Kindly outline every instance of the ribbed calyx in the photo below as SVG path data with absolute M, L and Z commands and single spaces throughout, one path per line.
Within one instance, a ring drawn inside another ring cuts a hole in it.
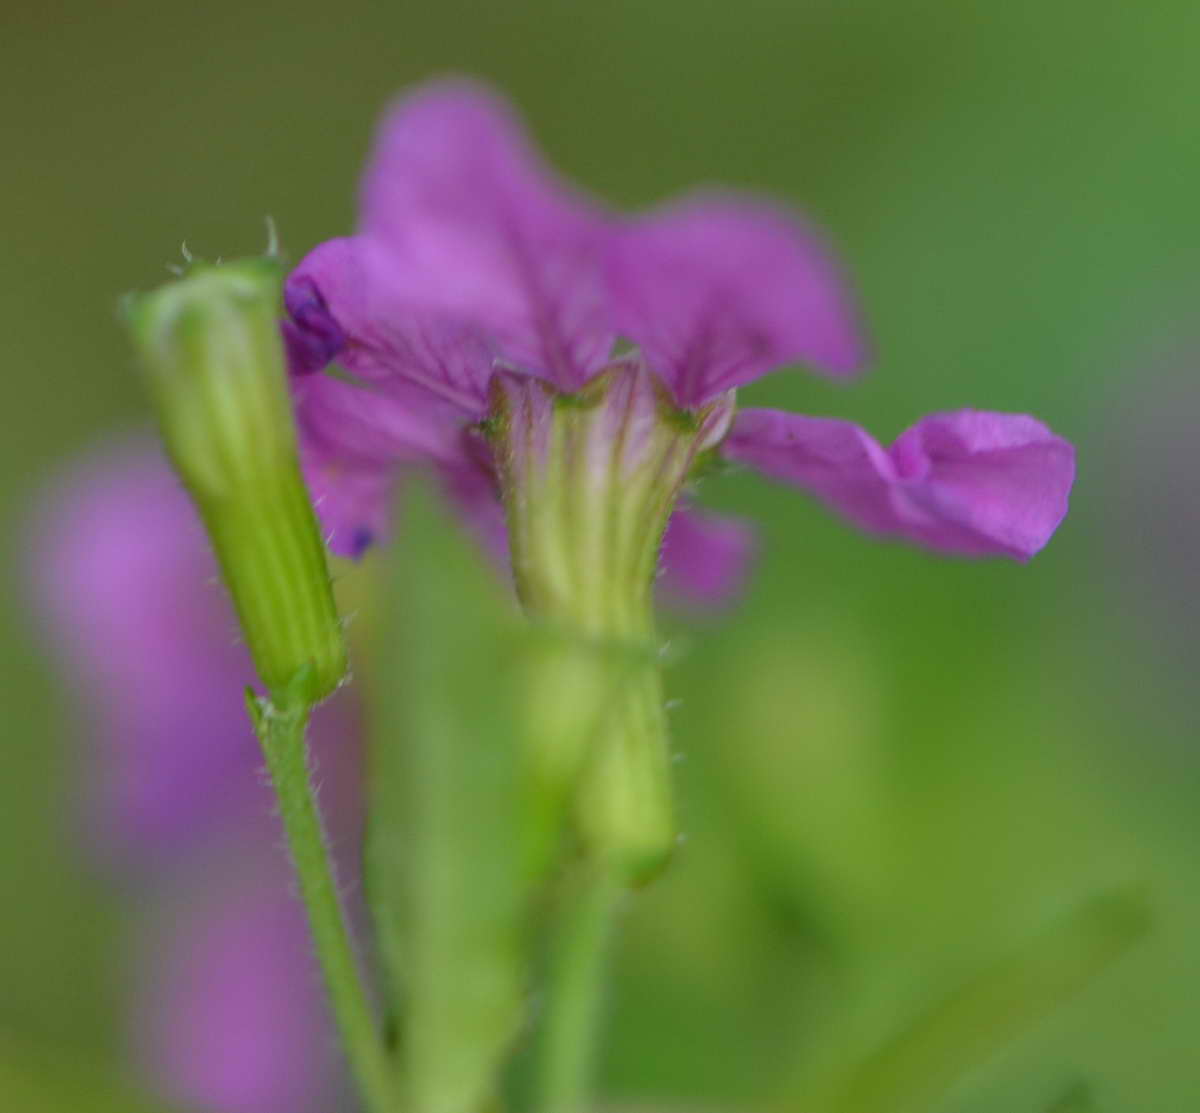
M 662 867 L 674 842 L 666 729 L 653 614 L 653 588 L 663 533 L 681 488 L 697 456 L 724 436 L 733 412 L 731 394 L 694 413 L 677 409 L 665 388 L 636 355 L 617 360 L 575 394 L 564 394 L 542 380 L 501 370 L 493 377 L 490 434 L 501 479 L 516 587 L 527 613 L 564 635 L 557 651 L 547 655 L 531 698 L 537 711 L 534 744 L 541 751 L 547 779 L 572 798 L 575 826 L 586 851 L 610 860 L 630 880 L 644 879 Z
M 128 323 L 145 371 L 167 452 L 205 522 L 260 678 L 274 697 L 315 701 L 331 693 L 345 676 L 346 658 L 341 626 L 334 603 L 323 541 L 301 476 L 278 322 L 282 271 L 277 260 L 262 258 L 217 265 L 195 263 L 184 277 L 127 301 Z M 303 692 L 295 692 L 299 674 L 307 674 Z
M 516 587 L 528 612 L 598 637 L 637 639 L 653 637 L 652 590 L 662 536 L 672 509 L 697 454 L 723 437 L 732 415 L 732 400 L 723 397 L 696 414 L 677 409 L 661 383 L 635 355 L 616 361 L 575 394 L 563 394 L 543 380 L 501 370 L 493 377 L 491 433 L 501 477 Z

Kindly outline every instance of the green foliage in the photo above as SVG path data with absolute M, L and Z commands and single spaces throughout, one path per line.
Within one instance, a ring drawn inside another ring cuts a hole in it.
M 423 487 L 408 491 L 402 517 L 403 542 L 390 554 L 372 686 L 368 893 L 398 1031 L 398 1051 L 409 1107 L 422 1113 L 455 1113 L 476 1108 L 493 1087 L 497 1068 L 525 1020 L 531 903 L 546 863 L 545 810 L 534 806 L 521 729 L 519 669 L 533 636 L 497 579 Z
M 903 1113 L 926 1110 L 951 1086 L 975 1067 L 999 1053 L 1084 988 L 1096 974 L 1105 969 L 1145 935 L 1150 925 L 1150 913 L 1143 889 L 1129 886 L 1096 895 L 1048 926 L 1038 937 L 976 974 L 909 1024 L 858 1066 L 833 1104 L 833 1113 Z

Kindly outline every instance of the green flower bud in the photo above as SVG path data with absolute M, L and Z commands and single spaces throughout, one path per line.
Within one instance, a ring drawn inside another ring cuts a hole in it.
M 166 449 L 206 526 L 261 680 L 274 697 L 316 701 L 332 693 L 346 673 L 346 657 L 341 625 L 334 603 L 324 545 L 301 474 L 287 384 L 284 352 L 278 321 L 283 267 L 273 258 L 259 258 L 218 265 L 196 263 L 184 276 L 148 293 L 130 296 L 126 305 L 128 325 L 143 364 Z M 303 670 L 308 675 L 304 693 L 294 693 L 293 683 Z

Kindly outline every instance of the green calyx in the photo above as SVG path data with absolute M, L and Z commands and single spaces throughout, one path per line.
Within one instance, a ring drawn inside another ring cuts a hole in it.
M 733 407 L 727 397 L 693 414 L 678 410 L 660 382 L 635 357 L 617 361 L 575 394 L 561 394 L 540 380 L 501 371 L 493 381 L 493 404 L 487 431 L 496 454 L 507 516 L 515 585 L 528 615 L 563 634 L 562 652 L 548 654 L 532 681 L 530 738 L 549 783 L 560 785 L 585 854 L 605 859 L 627 880 L 640 883 L 659 872 L 675 843 L 666 725 L 653 610 L 653 593 L 663 532 L 696 457 L 723 435 Z
M 205 523 L 261 680 L 273 695 L 281 694 L 302 671 L 311 680 L 305 698 L 312 703 L 332 693 L 347 672 L 344 640 L 333 597 L 323 541 L 300 472 L 279 321 L 282 265 L 273 258 L 258 258 L 223 264 L 194 263 L 184 276 L 150 292 L 130 296 L 125 305 L 127 323 L 141 361 L 167 452 Z
M 566 394 L 533 377 L 502 373 L 493 382 L 492 412 L 482 427 L 496 453 L 506 511 L 516 586 L 527 611 L 535 617 L 566 625 L 594 637 L 641 640 L 653 638 L 652 594 L 663 533 L 680 491 L 698 458 L 724 434 L 733 408 L 725 397 L 695 413 L 678 409 L 659 380 L 634 358 L 615 362 L 576 393 Z

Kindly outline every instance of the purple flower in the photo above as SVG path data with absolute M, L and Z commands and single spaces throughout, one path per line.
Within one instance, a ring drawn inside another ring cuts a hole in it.
M 614 215 L 555 178 L 541 163 L 506 105 L 469 81 L 434 83 L 401 100 L 385 118 L 362 186 L 360 232 L 316 247 L 292 273 L 285 288 L 298 401 L 319 508 L 335 549 L 352 554 L 381 533 L 394 466 L 424 460 L 446 479 L 476 477 L 468 513 L 484 516 L 486 534 L 497 536 L 495 501 L 503 494 L 512 531 L 514 494 L 502 489 L 515 434 L 495 427 L 501 401 L 511 400 L 517 376 L 555 400 L 580 396 L 601 379 L 644 378 L 646 388 L 629 391 L 640 411 L 697 420 L 717 406 L 723 417 L 673 461 L 666 485 L 683 486 L 701 455 L 711 451 L 809 491 L 865 529 L 952 553 L 1029 558 L 1047 542 L 1065 513 L 1074 473 L 1073 448 L 1031 417 L 967 410 L 925 418 L 886 450 L 855 424 L 761 410 L 733 412 L 735 388 L 798 360 L 831 375 L 850 375 L 863 364 L 864 350 L 851 297 L 834 258 L 815 230 L 777 206 L 736 194 L 702 193 L 637 218 Z M 675 509 L 663 559 L 677 592 L 719 597 L 737 582 L 749 545 L 741 529 Z M 530 434 L 531 409 L 510 409 L 505 418 Z M 310 373 L 334 356 L 348 375 L 338 378 Z M 634 354 L 613 361 L 617 341 L 634 345 Z M 625 434 L 610 420 L 610 435 L 625 445 Z
M 151 443 L 138 440 L 105 449 L 73 467 L 47 499 L 36 534 L 33 570 L 42 614 L 78 704 L 72 709 L 83 737 L 90 815 L 88 845 L 142 863 L 174 860 L 235 817 L 269 808 L 269 799 L 253 773 L 260 761 L 241 692 L 253 673 L 222 592 L 202 528 L 179 484 Z
M 262 759 L 244 706 L 244 689 L 256 679 L 202 526 L 182 488 L 152 441 L 133 439 L 98 450 L 74 465 L 46 495 L 35 529 L 31 573 L 41 619 L 77 703 L 72 709 L 84 740 L 89 813 L 87 842 L 103 854 L 140 865 L 172 864 L 215 834 L 246 821 L 260 824 L 264 838 L 271 838 L 273 797 L 259 775 Z M 339 808 L 345 810 L 353 777 L 355 708 L 342 696 L 317 710 L 313 726 L 316 749 L 334 754 Z
M 182 898 L 170 894 L 149 924 L 146 953 L 134 980 L 133 1054 L 158 1091 L 183 1107 L 220 1113 L 318 1113 L 345 1106 L 339 1056 L 300 902 L 289 889 L 286 863 L 280 854 L 271 859 L 248 847 L 239 847 L 237 870 L 217 866 L 215 878 Z
M 335 1044 L 309 948 L 303 909 L 295 894 L 270 791 L 244 704 L 243 691 L 255 676 L 202 528 L 178 481 L 153 445 L 137 438 L 92 454 L 73 466 L 46 498 L 35 533 L 33 572 L 37 603 L 71 696 L 83 758 L 88 850 L 120 870 L 138 908 L 158 905 L 168 887 L 189 893 L 187 915 L 160 916 L 144 927 L 131 1025 L 139 1064 L 166 1094 L 215 1113 L 300 1113 L 333 1107 L 320 1099 L 339 1080 Z M 345 691 L 317 710 L 312 738 L 323 787 L 322 802 L 337 847 L 355 847 L 360 821 L 356 710 Z

